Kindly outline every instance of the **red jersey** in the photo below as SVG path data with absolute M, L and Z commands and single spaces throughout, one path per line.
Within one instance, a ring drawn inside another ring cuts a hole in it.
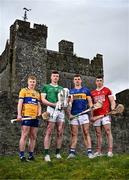
M 94 110 L 94 116 L 104 115 L 108 113 L 110 110 L 110 102 L 108 97 L 112 95 L 112 94 L 111 90 L 106 87 L 102 87 L 100 90 L 96 90 L 98 89 L 92 91 L 91 94 L 93 101 L 93 103 L 95 103 L 100 100 L 100 102 L 101 100 L 103 104 L 102 108 L 101 108 Z

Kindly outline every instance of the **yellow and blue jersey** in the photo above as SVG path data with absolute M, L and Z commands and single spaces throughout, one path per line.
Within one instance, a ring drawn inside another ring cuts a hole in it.
M 85 87 L 83 87 L 79 89 L 75 89 L 75 88 L 70 90 L 70 95 L 74 96 L 73 97 L 73 101 L 72 105 L 71 112 L 72 115 L 76 115 L 76 114 L 80 113 L 88 108 L 88 102 L 87 97 L 90 96 L 91 96 L 89 89 Z
M 27 116 L 36 117 L 38 113 L 38 103 L 40 100 L 40 95 L 37 91 L 28 89 L 29 88 L 25 88 L 21 89 L 21 90 L 19 94 L 19 99 L 23 99 L 22 114 L 22 116 Z

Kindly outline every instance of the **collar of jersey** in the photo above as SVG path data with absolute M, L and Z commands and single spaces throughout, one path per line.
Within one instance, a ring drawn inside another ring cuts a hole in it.
M 100 89 L 96 89 L 97 91 L 101 91 L 104 87 L 103 85 Z
M 33 89 L 29 89 L 27 86 L 26 89 L 32 91 L 36 91 Z
M 51 82 L 50 85 L 54 87 L 58 87 L 58 85 L 53 85 Z

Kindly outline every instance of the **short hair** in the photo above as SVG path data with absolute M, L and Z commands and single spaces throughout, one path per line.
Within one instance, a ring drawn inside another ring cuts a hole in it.
M 79 74 L 75 74 L 73 78 L 78 77 L 82 78 L 81 77 L 81 75 Z
M 59 74 L 59 72 L 55 70 L 54 70 L 50 73 L 53 74 Z
M 32 75 L 29 75 L 28 77 L 28 81 L 29 79 L 36 80 L 37 79 L 36 76 Z
M 104 78 L 103 75 L 98 75 L 100 76 L 96 76 L 96 79 L 103 79 Z

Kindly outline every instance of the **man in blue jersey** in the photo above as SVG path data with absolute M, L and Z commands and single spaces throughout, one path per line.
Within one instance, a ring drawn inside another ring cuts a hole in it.
M 89 118 L 88 114 L 84 114 L 74 118 L 70 121 L 71 129 L 71 141 L 69 153 L 68 159 L 70 158 L 74 158 L 76 154 L 76 146 L 77 142 L 78 130 L 79 125 L 81 126 L 83 133 L 84 141 L 86 148 L 86 153 L 90 159 L 94 157 L 92 153 L 91 144 L 91 140 L 89 132 Z M 82 80 L 80 75 L 78 74 L 77 73 L 74 77 L 73 81 L 74 85 L 74 88 L 70 90 L 70 92 L 72 104 L 70 115 L 71 116 L 73 116 L 93 106 L 91 97 L 89 89 L 85 88 L 87 87 L 82 87 Z

